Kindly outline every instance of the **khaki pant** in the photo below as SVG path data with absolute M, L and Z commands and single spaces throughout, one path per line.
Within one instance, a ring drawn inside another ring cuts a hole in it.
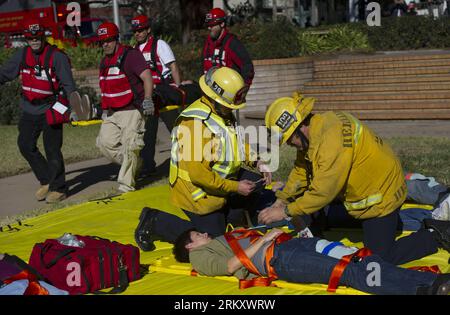
M 116 112 L 103 121 L 97 140 L 97 146 L 105 157 L 113 162 L 121 165 L 117 180 L 119 184 L 119 189 L 123 191 L 131 191 L 135 190 L 135 176 L 138 171 L 140 162 L 139 154 L 144 145 L 143 137 L 145 130 L 145 120 L 141 113 L 137 110 L 125 110 Z

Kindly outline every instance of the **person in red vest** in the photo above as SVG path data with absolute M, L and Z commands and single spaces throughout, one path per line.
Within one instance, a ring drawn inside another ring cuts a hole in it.
M 145 116 L 153 115 L 155 110 L 152 99 L 153 85 L 151 73 L 141 52 L 133 48 L 119 43 L 119 29 L 114 23 L 105 22 L 98 27 L 97 34 L 103 50 L 104 56 L 100 64 L 99 79 L 101 94 L 101 103 L 104 119 L 97 140 L 97 145 L 102 153 L 111 161 L 121 165 L 117 180 L 119 184 L 119 191 L 126 192 L 135 190 L 135 177 L 138 171 L 140 162 L 140 151 L 144 145 L 143 138 L 145 130 Z
M 70 61 L 67 55 L 57 48 L 47 43 L 45 39 L 45 29 L 39 21 L 30 20 L 25 24 L 24 33 L 27 46 L 18 50 L 0 69 L 0 85 L 15 79 L 20 75 L 22 80 L 22 90 L 20 102 L 22 113 L 18 125 L 19 132 L 18 141 L 18 146 L 22 155 L 27 161 L 41 185 L 35 195 L 38 201 L 46 200 L 47 203 L 56 203 L 66 198 L 67 188 L 65 178 L 65 169 L 63 156 L 61 150 L 63 139 L 63 129 L 62 118 L 67 122 L 67 118 L 78 120 L 75 111 L 71 111 L 68 100 L 76 92 L 76 88 L 71 69 Z M 36 144 L 41 132 L 43 136 L 43 141 L 46 157 L 42 155 Z M 57 115 L 61 120 L 56 119 Z
M 212 66 L 219 67 L 226 66 L 232 68 L 241 74 L 246 84 L 250 86 L 254 77 L 254 67 L 249 54 L 243 45 L 236 36 L 230 33 L 226 27 L 226 14 L 221 8 L 213 8 L 206 16 L 205 23 L 210 32 L 204 45 L 203 52 L 203 69 L 205 74 Z
M 144 141 L 145 145 L 141 153 L 143 164 L 142 174 L 147 176 L 156 172 L 155 149 L 158 127 L 159 118 L 160 116 L 169 131 L 171 131 L 173 126 L 174 121 L 178 115 L 177 110 L 159 114 L 159 110 L 162 102 L 166 103 L 164 99 L 167 94 L 178 93 L 175 89 L 180 86 L 181 82 L 180 73 L 173 52 L 168 44 L 164 40 L 159 39 L 152 35 L 151 28 L 151 22 L 147 16 L 143 15 L 138 15 L 131 20 L 131 27 L 137 42 L 135 48 L 139 49 L 143 55 L 151 72 L 154 85 L 155 94 L 159 95 L 159 98 L 155 100 L 156 106 L 156 115 L 149 116 L 146 122 L 145 128 Z

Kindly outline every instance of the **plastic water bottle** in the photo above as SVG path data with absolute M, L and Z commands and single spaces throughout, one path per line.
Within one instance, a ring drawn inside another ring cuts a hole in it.
M 85 245 L 85 243 L 81 240 L 77 239 L 76 236 L 75 236 L 70 233 L 64 233 L 64 235 L 57 239 L 58 242 L 63 245 L 74 247 L 79 247 L 83 248 Z

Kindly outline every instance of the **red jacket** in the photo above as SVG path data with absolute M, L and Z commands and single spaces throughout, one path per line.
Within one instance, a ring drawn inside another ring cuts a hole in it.
M 20 66 L 20 72 L 22 79 L 22 92 L 24 97 L 31 103 L 38 100 L 42 100 L 51 97 L 55 97 L 55 101 L 57 100 L 64 104 L 68 103 L 66 98 L 63 98 L 60 92 L 60 87 L 56 76 L 55 69 L 52 67 L 55 51 L 59 51 L 57 47 L 46 44 L 43 51 L 39 56 L 37 61 L 35 58 L 30 47 L 26 47 L 24 51 L 24 57 L 21 65 Z
M 243 44 L 233 35 L 225 29 L 221 36 L 217 40 L 213 41 L 209 35 L 208 36 L 203 49 L 203 69 L 205 73 L 212 67 L 215 66 L 219 67 L 226 66 L 232 68 L 240 73 L 246 84 L 251 85 L 254 75 L 254 67 L 251 59 Z

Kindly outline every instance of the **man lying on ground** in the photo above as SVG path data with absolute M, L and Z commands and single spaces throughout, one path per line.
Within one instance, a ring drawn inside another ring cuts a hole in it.
M 426 295 L 432 294 L 445 295 L 450 292 L 450 274 L 437 274 L 400 268 L 384 261 L 377 255 L 372 255 L 362 250 L 333 243 L 317 238 L 290 238 L 279 229 L 274 229 L 260 237 L 251 234 L 238 236 L 228 233 L 213 239 L 207 234 L 194 229 L 183 232 L 178 238 L 173 249 L 176 260 L 180 262 L 190 262 L 195 270 L 201 275 L 212 276 L 235 276 L 240 279 L 251 279 L 258 276 L 269 277 L 290 282 L 306 284 L 311 283 L 334 284 L 334 288 L 339 284 L 351 287 L 364 292 L 375 294 L 393 294 Z M 353 253 L 354 255 L 344 270 L 340 278 L 336 267 L 342 257 Z M 374 265 L 380 272 L 378 279 L 373 277 Z M 332 276 L 336 279 L 329 281 Z M 329 285 L 332 290 L 333 285 Z

